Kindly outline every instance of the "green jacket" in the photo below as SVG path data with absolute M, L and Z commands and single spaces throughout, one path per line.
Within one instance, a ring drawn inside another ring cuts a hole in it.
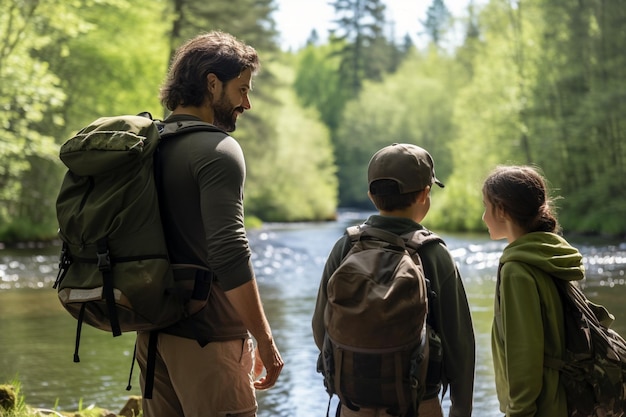
M 419 252 L 426 276 L 431 282 L 431 289 L 438 295 L 432 311 L 442 341 L 443 353 L 443 382 L 449 384 L 451 405 L 449 417 L 470 417 L 472 409 L 475 361 L 475 341 L 472 321 L 464 287 L 458 270 L 450 253 L 443 244 L 432 244 L 424 246 Z M 328 258 L 323 272 L 312 322 L 314 340 L 321 352 L 325 335 L 324 320 L 324 312 L 327 302 L 327 282 L 352 246 L 346 234 L 336 242 Z M 400 235 L 423 228 L 420 224 L 406 218 L 372 215 L 365 223 Z M 426 398 L 436 396 L 437 392 L 426 392 Z
M 501 256 L 496 289 L 492 335 L 492 350 L 494 365 L 496 388 L 501 411 L 512 417 L 526 416 L 549 417 L 565 417 L 567 413 L 565 392 L 559 384 L 559 372 L 543 366 L 544 356 L 562 357 L 565 341 L 562 305 L 554 280 L 577 281 L 583 279 L 584 273 L 581 254 L 565 240 L 556 234 L 544 232 L 534 232 L 524 235 L 508 245 Z

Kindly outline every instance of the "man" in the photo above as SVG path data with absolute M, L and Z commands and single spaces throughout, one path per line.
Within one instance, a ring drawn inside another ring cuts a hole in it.
M 172 114 L 165 120 L 165 132 L 189 121 L 202 121 L 212 124 L 225 132 L 199 131 L 164 140 L 161 146 L 163 182 L 162 193 L 162 213 L 172 263 L 200 265 L 210 270 L 213 277 L 208 302 L 199 312 L 158 333 L 156 361 L 152 399 L 143 399 L 144 417 L 256 416 L 257 407 L 255 389 L 264 390 L 275 384 L 283 366 L 283 361 L 275 343 L 261 303 L 250 258 L 251 254 L 244 226 L 243 191 L 245 176 L 244 156 L 238 143 L 226 133 L 234 131 L 238 116 L 251 107 L 248 95 L 252 88 L 252 78 L 259 66 L 258 56 L 254 49 L 226 33 L 213 32 L 193 38 L 177 50 L 160 95 L 161 101 Z M 139 332 L 137 344 L 138 363 L 141 369 L 141 387 L 145 394 L 150 333 Z M 175 277 L 181 282 L 195 276 L 195 270 L 175 271 Z M 257 342 L 256 356 L 249 333 Z M 264 367 L 266 371 L 265 376 L 256 381 Z
M 439 336 L 441 349 L 436 348 L 434 338 L 430 338 L 430 353 L 431 359 L 426 380 L 426 391 L 419 405 L 418 413 L 419 417 L 442 417 L 443 411 L 438 397 L 442 384 L 449 385 L 451 405 L 449 417 L 467 417 L 471 416 L 475 359 L 475 341 L 471 317 L 465 291 L 460 275 L 452 257 L 444 243 L 426 243 L 418 252 L 424 268 L 424 272 L 436 297 L 429 297 L 429 322 Z M 368 168 L 369 197 L 380 213 L 368 218 L 365 224 L 400 235 L 425 228 L 420 224 L 430 210 L 432 184 L 443 185 L 435 176 L 434 161 L 427 151 L 415 145 L 395 143 L 380 150 L 371 158 Z M 314 340 L 321 352 L 326 334 L 324 315 L 328 301 L 327 283 L 351 248 L 349 235 L 345 235 L 337 241 L 328 258 L 323 272 L 312 322 Z M 385 417 L 390 415 L 384 407 L 362 407 L 358 410 L 352 410 L 344 404 L 341 409 L 341 417 Z M 442 351 L 442 357 L 435 359 L 436 351 Z

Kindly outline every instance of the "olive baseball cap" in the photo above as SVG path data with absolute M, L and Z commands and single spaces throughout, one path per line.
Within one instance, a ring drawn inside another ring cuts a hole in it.
M 434 162 L 430 154 L 424 148 L 411 144 L 395 143 L 376 152 L 370 160 L 368 168 L 368 181 L 370 194 L 378 195 L 404 194 L 423 190 L 426 186 L 430 186 L 434 183 L 443 188 L 444 184 L 435 177 Z M 392 180 L 391 187 L 387 181 L 376 183 L 380 180 Z

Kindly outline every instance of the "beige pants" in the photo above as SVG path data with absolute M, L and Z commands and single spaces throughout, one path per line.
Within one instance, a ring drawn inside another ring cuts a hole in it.
M 419 406 L 418 417 L 443 417 L 443 411 L 438 397 L 421 401 Z M 387 413 L 384 408 L 362 408 L 358 411 L 354 411 L 342 405 L 341 412 L 341 417 L 391 417 L 391 415 Z
M 253 345 L 251 339 L 209 343 L 203 348 L 194 340 L 161 333 L 158 338 L 154 385 L 152 399 L 143 399 L 143 417 L 203 417 L 210 416 L 255 417 L 257 408 L 253 379 Z M 143 393 L 145 385 L 146 364 L 149 333 L 138 333 L 137 344 L 137 360 L 141 370 L 140 382 Z

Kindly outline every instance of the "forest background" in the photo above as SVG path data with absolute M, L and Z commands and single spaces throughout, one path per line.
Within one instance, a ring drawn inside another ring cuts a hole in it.
M 425 18 L 415 22 L 415 31 L 426 43 L 418 48 L 407 35 L 400 44 L 382 0 L 330 0 L 336 12 L 331 32 L 324 40 L 313 30 L 307 45 L 297 50 L 280 50 L 274 17 L 275 0 L 9 0 L 0 0 L 0 181 L 0 243 L 52 238 L 56 235 L 55 199 L 65 170 L 58 158 L 59 144 L 97 117 L 148 111 L 160 118 L 165 116 L 157 95 L 174 48 L 201 32 L 217 29 L 232 33 L 259 50 L 263 68 L 253 83 L 252 110 L 239 121 L 235 136 L 245 152 L 248 170 L 245 206 L 248 219 L 283 222 L 332 220 L 338 207 L 373 208 L 367 199 L 366 166 L 373 152 L 393 142 L 413 143 L 428 149 L 436 161 L 437 175 L 447 186 L 433 191 L 433 206 L 425 224 L 432 229 L 459 232 L 483 230 L 481 180 L 498 164 L 534 164 L 543 171 L 558 196 L 559 216 L 566 232 L 626 236 L 626 8 L 621 0 L 488 0 L 478 6 L 470 1 L 464 14 L 453 17 L 442 0 L 432 0 Z M 448 36 L 453 28 L 465 34 L 460 42 L 451 43 Z

